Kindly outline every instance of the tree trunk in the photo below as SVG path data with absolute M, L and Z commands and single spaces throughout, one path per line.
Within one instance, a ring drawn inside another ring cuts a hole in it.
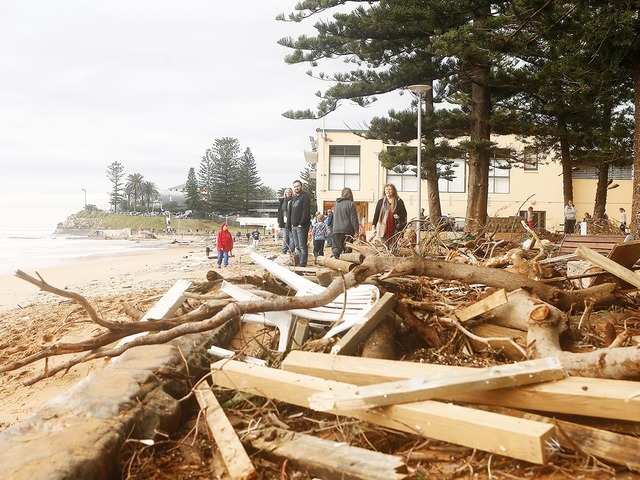
M 606 211 L 607 193 L 607 188 L 609 167 L 609 163 L 604 163 L 598 166 L 598 177 L 593 216 L 595 220 L 603 219 Z
M 428 132 L 432 132 L 432 128 L 431 124 L 434 110 L 433 99 L 433 89 L 430 89 L 426 94 L 424 99 L 425 103 L 425 122 L 427 125 L 427 134 L 425 135 L 426 151 L 424 166 L 424 172 L 426 179 L 427 187 L 428 207 L 429 217 L 433 225 L 437 225 L 442 217 L 438 183 L 438 177 L 437 160 L 435 154 L 435 140 L 433 134 Z M 433 87 L 433 80 L 428 83 Z
M 489 63 L 487 59 L 482 57 L 469 60 L 469 76 L 472 82 L 471 93 L 471 148 L 469 156 L 469 169 L 466 217 L 465 231 L 474 231 L 486 224 L 488 196 L 488 177 L 490 162 L 490 105 L 489 72 Z M 477 14 L 473 21 L 475 29 L 482 30 L 485 26 L 488 10 Z
M 559 120 L 561 133 L 560 138 L 561 159 L 563 183 L 563 198 L 565 206 L 569 201 L 573 201 L 572 167 L 572 163 L 570 153 L 570 148 L 565 120 Z
M 636 60 L 637 63 L 633 66 L 634 94 L 634 102 L 635 108 L 634 119 L 636 127 L 634 133 L 634 162 L 633 166 L 634 170 L 633 181 L 632 210 L 629 221 L 631 230 L 637 239 L 639 234 L 638 225 L 636 219 L 640 211 L 640 61 Z

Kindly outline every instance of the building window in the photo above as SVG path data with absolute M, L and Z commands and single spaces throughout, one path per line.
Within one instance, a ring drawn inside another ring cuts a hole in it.
M 462 159 L 453 160 L 449 168 L 452 172 L 451 178 L 439 178 L 438 183 L 438 188 L 440 192 L 451 193 L 464 193 L 466 184 L 466 161 Z
M 620 166 L 614 165 L 610 165 L 609 170 L 609 180 L 631 180 L 633 177 L 633 169 L 632 165 Z M 596 167 L 588 166 L 581 166 L 572 172 L 572 177 L 576 179 L 598 179 L 598 170 Z
M 508 149 L 495 149 L 489 170 L 488 185 L 488 193 L 505 194 L 510 193 L 510 162 L 509 162 L 511 151 Z
M 329 152 L 329 190 L 339 191 L 346 187 L 348 187 L 355 191 L 360 190 L 360 146 L 347 146 L 331 145 Z
M 387 171 L 387 183 L 392 183 L 399 192 L 417 192 L 417 167 L 411 166 L 399 165 L 392 169 Z
M 524 147 L 524 171 L 538 171 L 539 159 L 539 152 L 537 148 L 531 147 Z

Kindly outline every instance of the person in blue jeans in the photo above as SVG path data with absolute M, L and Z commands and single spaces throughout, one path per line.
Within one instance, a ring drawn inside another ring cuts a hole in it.
M 289 202 L 288 206 L 287 225 L 291 227 L 292 234 L 295 248 L 299 256 L 299 266 L 303 267 L 307 265 L 308 251 L 308 235 L 311 222 L 310 207 L 310 198 L 308 193 L 303 190 L 302 182 L 299 180 L 293 181 L 293 191 L 294 195 Z
M 277 218 L 279 228 L 281 229 L 283 242 L 282 253 L 285 254 L 289 252 L 293 252 L 295 248 L 290 225 L 288 225 L 288 207 L 293 195 L 293 190 L 290 188 L 285 188 L 283 197 L 280 200 Z
M 224 262 L 224 266 L 227 267 L 229 262 L 229 255 L 233 248 L 233 238 L 228 228 L 228 224 L 224 224 L 221 229 L 218 233 L 217 237 L 216 246 L 218 252 L 217 261 L 217 266 L 221 267 L 223 260 Z

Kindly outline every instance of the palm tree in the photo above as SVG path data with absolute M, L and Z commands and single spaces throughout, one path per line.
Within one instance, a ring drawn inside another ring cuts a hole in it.
M 142 186 L 144 182 L 144 178 L 142 174 L 138 173 L 133 174 L 129 174 L 127 178 L 127 182 L 125 186 L 125 189 L 128 196 L 133 198 L 133 210 L 137 210 L 138 199 L 142 200 Z
M 148 181 L 143 181 L 141 187 L 141 197 L 144 203 L 146 203 L 147 211 L 151 210 L 150 209 L 151 202 L 156 200 L 159 194 L 159 192 L 154 182 Z

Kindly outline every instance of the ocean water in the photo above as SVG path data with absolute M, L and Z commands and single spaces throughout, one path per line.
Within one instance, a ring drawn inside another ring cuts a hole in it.
M 49 215 L 43 216 L 41 212 L 24 212 L 23 217 L 13 216 L 10 220 L 7 216 L 0 220 L 0 274 L 11 273 L 17 269 L 31 270 L 60 265 L 83 258 L 113 255 L 145 249 L 162 248 L 167 245 L 168 241 L 148 241 L 138 242 L 126 240 L 105 240 L 91 239 L 85 236 L 57 235 L 53 233 L 58 222 L 63 220 L 65 216 Z

